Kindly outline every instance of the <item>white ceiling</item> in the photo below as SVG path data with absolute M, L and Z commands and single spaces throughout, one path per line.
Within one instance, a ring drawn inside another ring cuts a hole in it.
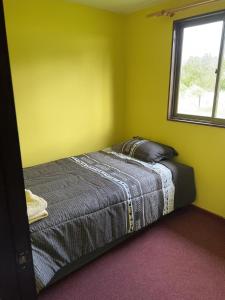
M 86 5 L 102 9 L 120 13 L 128 13 L 132 12 L 137 11 L 146 7 L 151 7 L 149 6 L 160 4 L 164 2 L 167 2 L 169 0 L 70 0 L 68 1 Z

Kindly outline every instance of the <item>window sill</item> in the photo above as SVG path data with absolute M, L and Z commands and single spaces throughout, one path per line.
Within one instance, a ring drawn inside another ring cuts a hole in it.
M 225 120 L 219 119 L 211 120 L 213 119 L 206 120 L 208 119 L 201 119 L 203 120 L 193 118 L 190 116 L 189 115 L 187 119 L 186 115 L 185 117 L 182 115 L 179 115 L 175 116 L 168 116 L 167 120 L 169 121 L 173 121 L 182 122 L 188 123 L 201 125 L 210 126 L 222 128 L 225 128 Z

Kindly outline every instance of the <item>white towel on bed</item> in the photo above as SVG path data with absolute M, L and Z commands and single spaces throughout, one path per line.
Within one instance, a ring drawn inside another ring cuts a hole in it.
M 37 221 L 42 219 L 48 216 L 47 207 L 47 202 L 42 198 L 38 196 L 33 194 L 30 190 L 25 190 L 26 197 L 27 211 L 29 221 L 29 225 L 30 224 Z

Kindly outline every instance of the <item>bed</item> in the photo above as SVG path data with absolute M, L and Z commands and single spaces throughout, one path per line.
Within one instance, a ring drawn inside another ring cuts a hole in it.
M 37 290 L 39 292 L 46 287 L 95 258 L 126 238 L 144 228 L 175 209 L 185 206 L 193 202 L 195 198 L 195 189 L 193 168 L 167 160 L 157 163 L 147 163 L 120 153 L 109 150 L 105 150 L 68 158 L 24 169 L 25 187 L 45 199 L 48 203 L 48 217 L 31 225 L 30 229 L 33 258 Z

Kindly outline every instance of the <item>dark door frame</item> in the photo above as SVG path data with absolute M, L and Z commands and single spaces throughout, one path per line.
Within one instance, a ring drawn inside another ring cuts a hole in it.
M 26 210 L 26 203 L 25 199 L 23 175 L 20 150 L 17 125 L 10 65 L 8 50 L 6 31 L 3 4 L 3 0 L 0 0 L 0 256 L 0 300 L 15 300 L 19 299 L 26 300 L 31 300 L 36 299 L 35 279 L 34 275 L 30 237 L 28 220 Z

